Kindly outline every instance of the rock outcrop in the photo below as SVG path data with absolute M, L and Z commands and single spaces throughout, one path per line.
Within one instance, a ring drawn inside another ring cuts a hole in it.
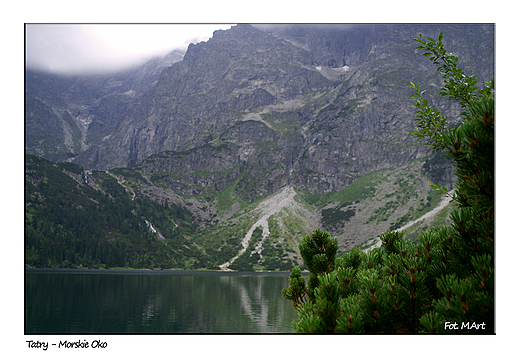
M 251 200 L 271 194 L 288 185 L 322 194 L 340 190 L 357 178 L 377 170 L 397 167 L 417 158 L 434 157 L 408 132 L 414 128 L 414 111 L 408 87 L 410 81 L 422 83 L 429 99 L 455 121 L 460 109 L 434 96 L 443 81 L 428 60 L 418 53 L 412 35 L 436 36 L 443 30 L 445 46 L 457 55 L 468 75 L 477 75 L 481 83 L 493 77 L 494 59 L 494 26 L 490 25 L 294 25 L 261 26 L 239 25 L 227 30 L 216 31 L 210 40 L 189 46 L 181 61 L 179 57 L 152 62 L 141 68 L 112 76 L 80 78 L 65 78 L 28 72 L 26 91 L 26 150 L 49 159 L 73 161 L 90 169 L 108 169 L 118 167 L 138 167 L 146 173 L 154 174 L 155 180 L 187 194 L 196 194 L 207 189 L 221 191 L 233 184 L 237 193 Z M 423 167 L 437 179 L 450 184 L 449 165 L 437 158 Z

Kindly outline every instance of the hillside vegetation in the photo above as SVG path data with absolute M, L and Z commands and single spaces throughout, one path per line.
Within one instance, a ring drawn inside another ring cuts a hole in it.
M 319 229 L 303 237 L 298 249 L 310 273 L 308 281 L 303 278 L 299 267 L 293 268 L 289 281 L 289 287 L 282 290 L 283 296 L 292 301 L 299 317 L 293 324 L 295 331 L 301 333 L 495 333 L 495 325 L 494 194 L 494 132 L 495 126 L 494 79 L 480 89 L 474 76 L 466 76 L 458 64 L 458 58 L 444 49 L 442 31 L 437 38 L 415 38 L 424 53 L 442 73 L 444 85 L 438 93 L 458 103 L 463 110 L 460 124 L 451 127 L 448 119 L 425 99 L 420 84 L 411 83 L 416 109 L 416 136 L 436 150 L 444 150 L 454 164 L 457 180 L 453 193 L 443 186 L 435 186 L 438 191 L 451 195 L 455 206 L 451 211 L 447 224 L 420 233 L 418 240 L 405 240 L 401 230 L 387 231 L 380 235 L 381 246 L 363 251 L 356 247 L 337 259 L 338 239 Z
M 445 113 L 448 125 L 455 125 L 461 115 L 461 106 L 434 95 L 444 83 L 427 59 L 417 56 L 413 36 L 443 33 L 467 74 L 479 78 L 492 78 L 494 67 L 494 28 L 493 24 L 301 25 L 239 25 L 214 33 L 210 40 L 190 45 L 185 53 L 175 52 L 136 68 L 110 74 L 91 76 L 62 76 L 26 70 L 25 103 L 25 231 L 26 265 L 41 267 L 119 267 L 177 269 L 287 270 L 306 266 L 297 248 L 303 236 L 319 227 L 338 238 L 338 252 L 372 246 L 383 231 L 398 229 L 435 208 L 442 199 L 430 188 L 429 181 L 452 189 L 456 178 L 451 164 L 441 152 L 433 152 L 413 135 L 415 108 L 407 87 L 410 81 L 423 83 L 424 98 Z M 414 241 L 429 222 L 422 222 L 404 232 Z M 435 220 L 441 224 L 448 213 L 441 212 Z
M 421 169 L 424 163 L 418 160 L 396 169 L 377 172 L 362 177 L 341 191 L 323 196 L 287 187 L 293 193 L 287 201 L 281 201 L 280 196 L 286 190 L 265 199 L 248 202 L 233 191 L 233 186 L 220 192 L 208 192 L 196 195 L 184 195 L 156 181 L 153 176 L 135 169 L 120 168 L 107 171 L 89 171 L 78 165 L 69 163 L 55 163 L 30 155 L 26 155 L 25 207 L 26 265 L 34 267 L 83 267 L 98 268 L 117 267 L 163 269 L 217 269 L 244 251 L 228 268 L 235 270 L 288 270 L 303 263 L 298 251 L 300 238 L 317 227 L 324 227 L 346 238 L 340 246 L 343 252 L 377 237 L 380 232 L 396 227 L 419 217 L 436 206 L 440 197 L 431 192 Z M 242 242 L 250 230 L 252 235 L 246 246 Z

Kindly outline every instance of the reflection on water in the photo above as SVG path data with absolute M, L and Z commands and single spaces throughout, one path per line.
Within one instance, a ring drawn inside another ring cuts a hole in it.
M 248 280 L 248 278 L 243 278 L 239 281 L 222 277 L 221 279 L 222 283 L 227 283 L 232 291 L 237 292 L 240 299 L 240 306 L 245 315 L 250 318 L 252 322 L 256 325 L 261 333 L 269 333 L 272 328 L 268 319 L 269 306 L 267 297 L 264 296 L 263 286 L 268 291 L 273 282 L 265 277 L 254 280 Z
M 25 276 L 25 317 L 26 333 L 288 333 L 292 332 L 292 321 L 298 317 L 290 301 L 284 299 L 281 293 L 282 288 L 287 287 L 289 274 L 200 274 L 130 273 L 120 274 L 116 273 L 102 274 L 63 271 L 53 272 L 28 270 Z

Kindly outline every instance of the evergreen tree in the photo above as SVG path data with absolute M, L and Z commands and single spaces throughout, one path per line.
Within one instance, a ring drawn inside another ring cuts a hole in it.
M 458 65 L 458 59 L 444 49 L 441 32 L 438 38 L 415 38 L 420 44 L 418 48 L 442 71 L 445 82 L 439 94 L 460 103 L 462 110 L 460 126 L 451 127 L 448 119 L 443 116 L 424 99 L 419 84 L 410 86 L 414 91 L 417 130 L 413 132 L 435 150 L 442 150 L 454 162 L 457 178 L 453 200 L 457 206 L 450 216 L 452 224 L 423 233 L 418 244 L 403 239 L 402 233 L 389 231 L 380 235 L 382 246 L 367 253 L 355 248 L 336 261 L 327 248 L 337 245 L 337 240 L 318 230 L 301 242 L 300 252 L 311 274 L 307 287 L 299 269 L 293 269 L 288 288 L 283 290 L 284 297 L 292 300 L 300 318 L 293 324 L 296 332 L 312 333 L 349 332 L 384 333 L 453 332 L 494 333 L 494 83 L 489 81 L 482 90 L 476 87 L 477 79 L 465 75 Z M 444 194 L 448 189 L 433 185 Z

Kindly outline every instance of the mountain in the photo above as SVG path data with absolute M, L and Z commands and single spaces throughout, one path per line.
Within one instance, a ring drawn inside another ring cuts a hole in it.
M 129 196 L 177 206 L 189 212 L 195 229 L 188 236 L 211 259 L 203 265 L 214 267 L 225 264 L 244 249 L 252 260 L 237 259 L 235 266 L 254 268 L 267 267 L 264 261 L 276 256 L 279 269 L 297 260 L 297 238 L 317 226 L 324 227 L 339 238 L 341 249 L 345 250 L 419 217 L 434 206 L 438 200 L 429 189 L 428 180 L 451 187 L 454 180 L 450 164 L 438 153 L 432 153 L 409 133 L 414 127 L 414 109 L 409 82 L 421 83 L 430 102 L 455 122 L 461 109 L 436 95 L 443 78 L 418 51 L 413 36 L 437 36 L 442 30 L 446 48 L 458 57 L 466 74 L 477 76 L 480 84 L 494 77 L 494 26 L 485 24 L 399 25 L 240 25 L 227 30 L 218 30 L 208 41 L 190 45 L 185 54 L 176 52 L 129 71 L 103 76 L 66 77 L 26 71 L 26 152 L 53 161 L 66 161 L 81 165 L 85 173 L 106 173 L 117 177 Z M 291 192 L 285 206 L 273 211 L 258 209 L 280 196 L 285 197 Z
M 25 155 L 25 253 L 26 265 L 38 267 L 136 267 L 161 268 L 184 267 L 184 261 L 198 255 L 198 249 L 185 238 L 194 233 L 191 213 L 175 205 L 165 205 L 142 197 L 132 198 L 114 175 L 103 171 L 85 172 L 81 166 L 66 162 L 54 163 L 32 155 Z M 171 217 L 175 217 L 175 231 L 171 231 L 164 225 L 170 223 Z
M 93 146 L 105 139 L 107 134 L 114 130 L 117 123 L 131 106 L 138 102 L 141 97 L 155 85 L 163 69 L 181 60 L 184 54 L 182 51 L 176 50 L 164 57 L 153 59 L 142 66 L 113 74 L 82 76 L 62 76 L 26 70 L 25 81 L 25 146 L 26 152 L 41 156 L 49 160 L 70 161 Z

